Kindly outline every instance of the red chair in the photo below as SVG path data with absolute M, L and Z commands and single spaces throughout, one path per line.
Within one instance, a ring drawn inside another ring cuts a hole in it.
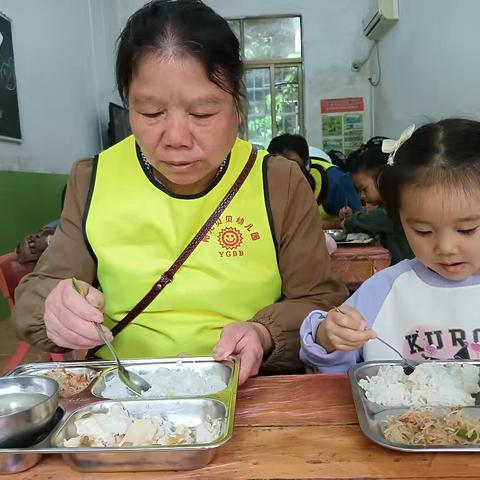
M 33 262 L 23 265 L 17 261 L 17 254 L 14 251 L 0 256 L 0 291 L 7 301 L 11 309 L 14 305 L 14 291 L 22 277 L 34 270 L 35 263 Z
M 20 264 L 17 260 L 17 256 L 15 252 L 11 252 L 0 256 L 0 291 L 7 301 L 10 308 L 14 308 L 14 292 L 20 281 L 25 275 L 33 271 L 35 265 L 34 261 L 28 264 Z M 20 342 L 15 353 L 10 359 L 1 374 L 2 375 L 19 365 L 31 346 L 26 342 Z M 60 361 L 64 360 L 64 354 L 47 353 L 47 360 Z

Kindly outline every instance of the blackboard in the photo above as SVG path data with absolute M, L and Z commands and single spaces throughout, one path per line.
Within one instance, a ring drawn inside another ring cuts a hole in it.
M 21 141 L 21 134 L 18 101 L 14 61 L 11 20 L 0 12 L 0 139 L 5 139 Z

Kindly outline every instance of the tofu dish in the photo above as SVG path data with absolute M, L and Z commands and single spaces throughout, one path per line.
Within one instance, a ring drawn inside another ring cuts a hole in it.
M 179 423 L 175 424 L 161 415 L 142 415 L 142 419 L 131 415 L 121 403 L 115 403 L 105 412 L 92 413 L 88 412 L 74 422 L 77 435 L 69 439 L 64 440 L 64 446 L 76 448 L 83 447 L 140 447 L 156 445 L 180 445 L 207 444 L 212 442 L 218 438 L 221 432 L 222 422 L 218 419 L 209 419 L 194 426 L 189 426 Z

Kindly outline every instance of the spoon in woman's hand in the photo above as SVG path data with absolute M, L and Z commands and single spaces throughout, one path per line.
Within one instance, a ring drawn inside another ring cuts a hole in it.
M 151 388 L 151 385 L 139 375 L 133 372 L 128 371 L 121 363 L 117 354 L 111 343 L 106 337 L 101 325 L 95 322 L 93 322 L 100 337 L 103 341 L 110 351 L 117 364 L 118 375 L 120 379 L 127 387 L 131 391 L 136 395 L 140 395 Z M 83 289 L 79 281 L 73 276 L 72 283 L 74 288 L 85 300 L 88 292 Z

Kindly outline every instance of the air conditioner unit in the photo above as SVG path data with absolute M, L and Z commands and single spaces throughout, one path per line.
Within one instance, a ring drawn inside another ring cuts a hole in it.
M 398 20 L 398 0 L 375 0 L 370 4 L 374 4 L 368 15 L 363 19 L 363 33 L 368 38 L 375 41 L 379 41 L 385 34 Z

